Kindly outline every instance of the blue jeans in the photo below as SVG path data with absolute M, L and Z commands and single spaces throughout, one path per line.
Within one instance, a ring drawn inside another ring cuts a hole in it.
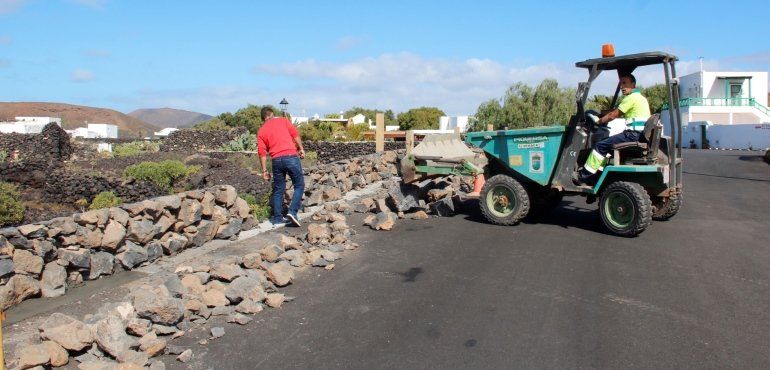
M 275 223 L 282 221 L 283 202 L 286 186 L 286 175 L 288 174 L 294 186 L 294 192 L 290 203 L 288 212 L 293 215 L 296 216 L 301 204 L 302 197 L 304 192 L 304 177 L 301 165 L 300 158 L 295 155 L 290 156 L 283 156 L 272 159 L 273 192 L 271 198 L 272 214 L 271 221 Z
M 610 154 L 612 151 L 612 145 L 617 144 L 628 142 L 635 142 L 640 141 L 641 133 L 637 131 L 629 130 L 625 130 L 625 131 L 602 140 L 595 145 L 595 149 L 602 155 Z

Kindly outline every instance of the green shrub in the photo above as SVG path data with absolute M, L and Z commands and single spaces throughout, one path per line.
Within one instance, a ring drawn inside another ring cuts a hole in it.
M 22 221 L 23 219 L 26 208 L 20 199 L 20 195 L 16 186 L 12 184 L 4 182 L 0 182 L 0 225 L 14 224 Z
M 200 170 L 200 166 L 186 166 L 182 162 L 175 160 L 166 160 L 161 162 L 144 162 L 127 167 L 124 172 L 124 177 L 132 177 L 139 180 L 152 182 L 160 187 L 167 189 L 171 191 L 174 183 Z
M 100 193 L 95 196 L 89 207 L 92 210 L 106 208 L 114 207 L 122 204 L 123 202 L 121 198 L 116 196 L 114 192 L 110 191 L 106 191 Z
M 313 151 L 309 151 L 305 153 L 305 159 L 312 161 L 318 159 L 318 155 L 317 152 Z
M 232 152 L 255 151 L 257 150 L 257 146 L 256 139 L 255 135 L 249 133 L 245 133 L 223 145 L 219 150 L 223 151 Z
M 159 152 L 159 145 L 157 142 L 143 141 L 135 141 L 127 143 L 115 145 L 113 149 L 113 157 L 123 157 L 132 156 L 147 152 Z
M 346 128 L 346 139 L 349 141 L 364 141 L 364 133 L 370 131 L 369 125 L 364 123 L 352 125 Z
M 4 163 L 6 160 L 8 156 L 8 155 L 7 151 L 3 150 L 0 150 L 0 163 Z
M 310 121 L 299 126 L 298 130 L 302 139 L 309 141 L 335 141 L 346 136 L 345 127 L 341 124 L 336 122 L 332 122 Z
M 257 201 L 256 197 L 250 194 L 240 194 L 239 196 L 246 201 L 250 209 L 253 216 L 258 220 L 264 220 L 269 218 L 271 211 L 269 203 L 270 199 L 269 194 L 262 197 L 261 201 Z

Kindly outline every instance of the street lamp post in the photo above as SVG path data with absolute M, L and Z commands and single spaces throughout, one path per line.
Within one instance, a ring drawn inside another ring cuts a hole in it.
M 287 115 L 287 108 L 289 103 L 288 102 L 284 97 L 279 104 L 280 107 L 282 111 L 283 116 L 286 117 Z

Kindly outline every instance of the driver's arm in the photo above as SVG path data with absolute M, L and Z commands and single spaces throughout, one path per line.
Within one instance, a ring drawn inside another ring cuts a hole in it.
M 600 125 L 605 125 L 609 122 L 613 120 L 622 116 L 623 114 L 618 108 L 612 110 L 600 117 L 599 121 L 597 123 Z

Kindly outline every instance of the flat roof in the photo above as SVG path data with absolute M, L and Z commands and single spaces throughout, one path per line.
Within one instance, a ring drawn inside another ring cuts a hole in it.
M 647 65 L 660 64 L 667 60 L 678 61 L 677 57 L 668 53 L 658 51 L 654 51 L 606 58 L 598 58 L 590 59 L 574 64 L 578 67 L 583 68 L 591 68 L 596 65 L 599 70 L 613 70 L 634 68 Z

